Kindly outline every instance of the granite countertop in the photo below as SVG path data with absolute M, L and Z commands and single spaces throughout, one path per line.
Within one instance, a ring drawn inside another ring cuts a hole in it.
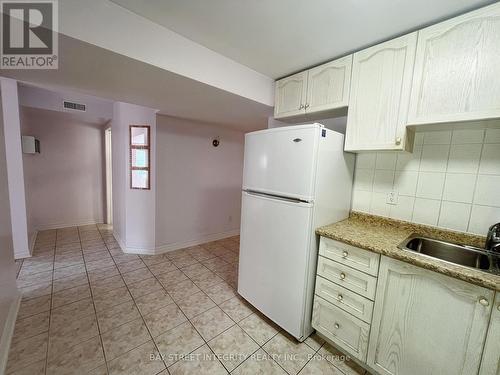
M 484 248 L 485 237 L 445 230 L 438 228 L 422 225 L 356 212 L 351 212 L 350 217 L 345 220 L 316 229 L 317 234 L 326 237 L 412 264 L 487 288 L 500 291 L 500 275 L 493 274 L 470 268 L 449 263 L 444 261 L 408 251 L 399 249 L 397 246 L 410 235 L 414 233 L 420 235 L 451 242 L 459 243 Z

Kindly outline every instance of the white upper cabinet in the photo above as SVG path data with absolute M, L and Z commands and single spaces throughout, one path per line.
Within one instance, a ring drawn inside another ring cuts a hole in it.
M 352 54 L 345 57 L 328 63 L 309 70 L 308 81 L 306 106 L 306 112 L 320 112 L 348 106 L 352 61 Z
M 419 31 L 418 42 L 408 121 L 409 125 L 478 120 L 500 117 L 500 2 L 446 21 Z
M 277 81 L 275 91 L 275 108 L 274 117 L 278 119 L 303 115 L 330 111 L 348 106 L 352 60 L 352 54 L 345 57 Z
M 368 364 L 380 374 L 393 375 L 424 374 L 460 375 L 478 374 L 483 348 L 493 303 L 494 291 L 382 256 L 368 351 Z M 498 336 L 493 343 L 493 349 L 498 348 Z
M 305 114 L 305 105 L 307 85 L 307 80 L 308 72 L 304 71 L 280 80 L 276 82 L 275 91 L 275 99 L 274 118 L 283 118 L 296 116 Z
M 401 150 L 407 148 L 406 129 L 406 125 L 417 36 L 417 33 L 412 33 L 366 49 L 354 54 L 351 88 L 348 117 L 347 122 L 345 151 L 376 150 Z

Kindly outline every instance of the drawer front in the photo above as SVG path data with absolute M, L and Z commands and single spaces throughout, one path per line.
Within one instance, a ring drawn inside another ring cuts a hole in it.
M 347 265 L 356 269 L 374 276 L 377 276 L 378 272 L 380 258 L 380 254 L 375 253 L 365 250 L 337 241 L 321 236 L 319 250 L 319 254 L 342 264 Z
M 317 275 L 315 294 L 360 319 L 368 323 L 371 323 L 374 302 L 351 291 L 339 285 L 333 283 Z
M 369 299 L 374 300 L 377 278 L 326 258 L 320 256 L 318 259 L 318 265 L 317 274 L 331 281 L 363 296 Z
M 364 362 L 366 361 L 368 341 L 370 325 L 358 319 L 319 297 L 315 296 L 313 311 L 312 325 L 317 331 L 350 354 L 354 357 Z

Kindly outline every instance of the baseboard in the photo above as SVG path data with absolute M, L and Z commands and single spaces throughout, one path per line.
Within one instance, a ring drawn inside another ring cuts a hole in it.
M 21 295 L 22 294 L 18 293 L 17 297 L 11 304 L 1 337 L 0 338 L 0 373 L 3 374 L 5 373 L 9 351 L 14 331 L 15 324 L 17 317 L 21 300 Z
M 199 245 L 205 243 L 239 235 L 240 231 L 239 229 L 235 229 L 235 230 L 211 234 L 203 235 L 195 239 L 186 241 L 178 242 L 168 244 L 158 245 L 154 248 L 149 248 L 128 246 L 127 247 L 125 243 L 116 232 L 113 232 L 113 235 L 116 240 L 124 253 L 132 254 L 145 255 L 152 255 L 164 253 L 188 247 Z
M 78 220 L 73 221 L 56 223 L 37 225 L 36 228 L 37 231 L 49 230 L 54 229 L 58 229 L 70 227 L 89 225 L 98 224 L 103 223 L 103 219 L 93 219 L 91 220 L 82 220 L 78 221 Z
M 239 229 L 211 234 L 203 235 L 195 239 L 191 240 L 161 245 L 156 246 L 155 253 L 158 254 L 176 250 L 188 247 L 199 245 L 205 243 L 239 235 L 240 231 Z

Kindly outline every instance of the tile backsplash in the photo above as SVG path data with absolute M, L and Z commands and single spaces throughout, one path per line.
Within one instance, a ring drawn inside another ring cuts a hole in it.
M 492 224 L 500 221 L 500 129 L 459 130 L 416 133 L 413 153 L 390 151 L 358 154 L 356 160 L 352 210 L 465 232 L 485 235 L 488 227 Z M 397 192 L 397 205 L 387 204 L 387 196 L 390 191 Z

